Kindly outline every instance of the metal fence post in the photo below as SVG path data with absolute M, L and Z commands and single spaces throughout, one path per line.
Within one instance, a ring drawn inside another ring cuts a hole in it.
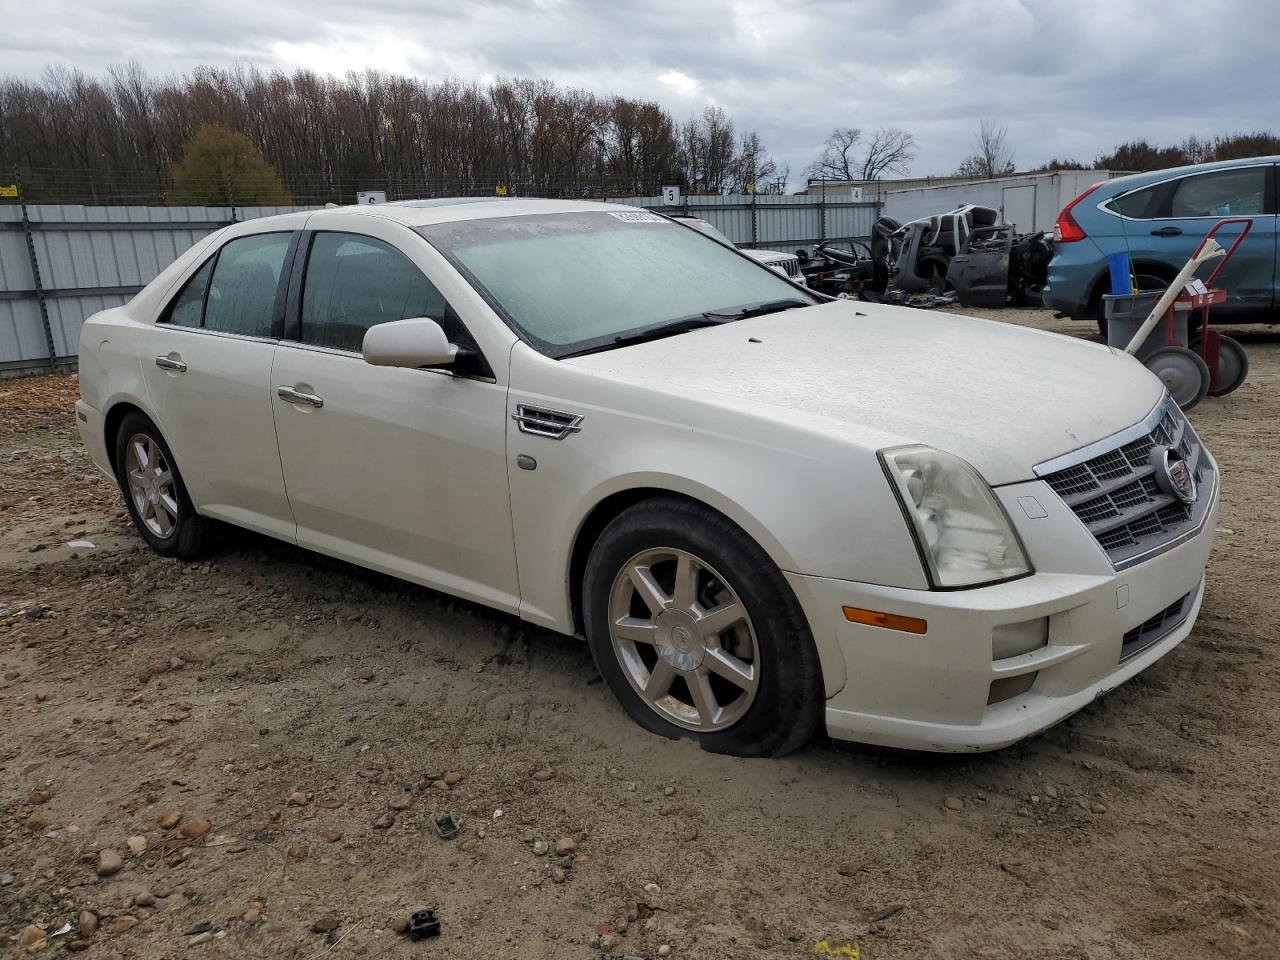
M 827 217 L 826 206 L 825 185 L 820 186 L 819 202 L 820 212 L 820 241 L 825 242 L 827 234 Z
M 758 233 L 757 197 L 753 190 L 751 197 L 751 205 L 750 209 L 751 217 L 751 244 L 754 249 L 759 242 Z
M 14 181 L 16 185 L 20 205 L 22 226 L 27 248 L 34 289 L 46 342 L 49 368 L 51 372 L 56 368 L 56 352 L 40 270 L 38 258 L 34 244 L 32 228 L 26 198 L 21 179 L 15 174 Z

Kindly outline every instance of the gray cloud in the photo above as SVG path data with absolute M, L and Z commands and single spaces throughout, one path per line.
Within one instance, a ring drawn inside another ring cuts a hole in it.
M 1280 4 L 1226 0 L 1208 6 L 1191 0 L 1079 0 L 1069 3 L 1034 0 L 893 0 L 772 2 L 767 0 L 601 2 L 590 0 L 472 0 L 370 0 L 359 6 L 333 0 L 178 4 L 168 0 L 118 0 L 90 5 L 70 0 L 47 0 L 41 4 L 10 5 L 0 37 L 0 71 L 32 76 L 57 63 L 95 74 L 131 58 L 156 74 L 183 72 L 201 64 L 291 69 L 300 66 L 336 73 L 371 67 L 433 78 L 484 79 L 495 75 L 544 77 L 596 91 L 657 99 L 679 119 L 717 102 L 745 129 L 756 128 L 775 157 L 790 163 L 795 184 L 832 127 L 896 125 L 914 132 L 921 146 L 913 173 L 950 173 L 969 150 L 980 117 L 1004 120 L 1020 168 L 1065 156 L 1088 160 L 1117 143 L 1139 137 L 1162 141 L 1274 126 L 1275 38 L 1280 35 Z

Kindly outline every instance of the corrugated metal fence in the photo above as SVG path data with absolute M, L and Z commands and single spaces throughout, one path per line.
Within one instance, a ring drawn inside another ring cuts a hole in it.
M 80 327 L 89 315 L 124 303 L 197 240 L 228 223 L 306 208 L 282 207 L 169 207 L 0 204 L 0 377 L 47 370 L 75 363 Z M 830 199 L 815 196 L 769 196 L 689 196 L 678 206 L 666 205 L 662 197 L 634 197 L 616 201 L 672 214 L 683 213 L 704 218 L 738 245 L 790 252 L 829 239 L 869 237 L 878 209 L 877 203 Z
M 289 211 L 292 207 L 176 207 L 28 205 L 0 205 L 0 377 L 43 370 L 75 363 L 81 324 L 90 314 L 126 302 L 174 259 L 207 234 L 229 223 Z
M 686 196 L 679 205 L 668 205 L 661 196 L 623 198 L 616 202 L 653 209 L 671 215 L 683 214 L 702 218 L 718 229 L 737 245 L 791 252 L 831 239 L 869 239 L 880 205 L 873 201 L 827 198 L 817 195 L 729 195 L 725 196 Z

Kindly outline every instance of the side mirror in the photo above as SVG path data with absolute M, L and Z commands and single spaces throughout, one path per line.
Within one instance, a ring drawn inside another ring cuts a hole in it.
M 414 318 L 378 324 L 369 328 L 365 333 L 362 344 L 362 354 L 365 361 L 373 365 L 407 368 L 436 367 L 451 365 L 458 357 L 460 348 L 451 343 L 438 323 L 431 318 Z

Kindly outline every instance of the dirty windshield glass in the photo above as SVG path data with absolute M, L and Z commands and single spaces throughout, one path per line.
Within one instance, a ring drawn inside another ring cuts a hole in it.
M 817 301 L 769 270 L 690 229 L 649 213 L 623 210 L 485 219 L 439 224 L 419 228 L 423 235 L 465 272 L 530 342 L 551 357 L 602 346 L 675 320 L 789 298 L 808 305 Z

